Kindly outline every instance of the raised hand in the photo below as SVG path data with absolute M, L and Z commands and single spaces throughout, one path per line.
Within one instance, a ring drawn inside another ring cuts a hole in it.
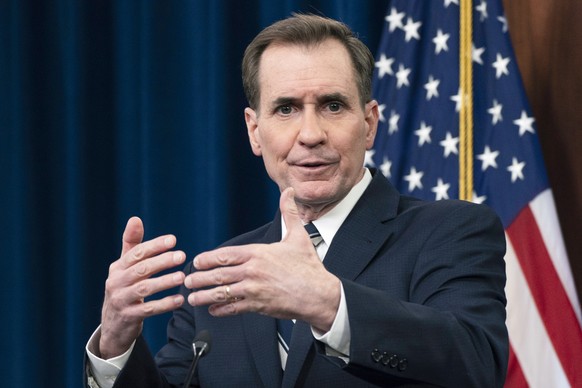
M 248 312 L 255 312 L 279 318 L 294 318 L 304 320 L 323 332 L 328 331 L 335 317 L 340 302 L 340 280 L 325 269 L 315 250 L 299 216 L 294 199 L 294 192 L 292 188 L 288 188 L 281 194 L 280 207 L 287 229 L 287 234 L 281 242 L 270 244 L 254 244 L 239 246 L 226 247 L 200 254 L 193 260 L 197 271 L 185 278 L 185 286 L 195 290 L 188 296 L 188 301 L 192 306 L 209 305 L 210 314 L 217 316 L 223 316 Z M 211 287 L 203 290 L 197 289 Z
M 180 285 L 184 279 L 184 272 L 178 271 L 157 277 L 151 277 L 161 271 L 175 267 L 185 261 L 185 254 L 180 251 L 169 251 L 176 246 L 176 238 L 172 235 L 161 236 L 143 243 L 144 229 L 141 219 L 134 217 L 128 221 L 124 232 L 121 255 L 119 259 L 110 265 L 108 278 L 106 282 L 101 325 L 101 334 L 99 342 L 99 348 L 100 356 L 105 359 L 117 356 L 126 352 L 141 332 L 143 327 L 143 320 L 147 317 L 171 311 L 183 304 L 184 298 L 180 295 L 167 296 L 161 299 L 145 301 L 145 298 L 157 293 Z

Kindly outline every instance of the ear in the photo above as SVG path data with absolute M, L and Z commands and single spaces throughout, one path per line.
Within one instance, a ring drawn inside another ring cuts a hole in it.
M 260 143 L 260 135 L 258 132 L 258 126 L 257 115 L 256 111 L 248 107 L 244 109 L 245 119 L 250 144 L 253 152 L 257 156 L 261 156 L 262 154 Z
M 370 150 L 373 146 L 377 130 L 379 118 L 379 108 L 378 104 L 376 100 L 372 100 L 366 104 L 365 109 L 365 120 L 367 128 L 366 129 L 366 149 Z

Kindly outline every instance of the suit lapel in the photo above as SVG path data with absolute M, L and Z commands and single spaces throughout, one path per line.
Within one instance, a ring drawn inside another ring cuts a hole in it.
M 283 376 L 277 342 L 276 325 L 275 319 L 257 314 L 250 313 L 242 315 L 248 346 L 251 352 L 254 363 L 257 370 L 265 387 L 275 387 L 280 386 Z
M 388 221 L 396 216 L 399 198 L 399 194 L 380 173 L 376 172 L 371 183 L 342 225 L 338 231 L 325 257 L 324 264 L 329 271 L 341 278 L 353 280 L 365 269 L 381 247 L 393 234 L 393 226 Z

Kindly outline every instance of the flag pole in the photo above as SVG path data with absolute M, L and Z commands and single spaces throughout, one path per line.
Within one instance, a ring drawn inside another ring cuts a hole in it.
M 473 102 L 472 79 L 472 0 L 460 0 L 460 37 L 459 60 L 459 81 L 460 97 L 461 101 L 459 113 L 459 140 L 460 144 L 459 157 L 459 198 L 463 200 L 472 200 L 473 192 Z

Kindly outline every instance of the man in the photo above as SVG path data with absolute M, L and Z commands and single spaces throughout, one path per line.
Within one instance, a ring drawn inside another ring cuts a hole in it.
M 121 258 L 112 264 L 107 282 L 101 325 L 88 343 L 88 382 L 99 381 L 100 386 L 149 387 L 181 386 L 192 359 L 192 339 L 204 328 L 212 334 L 212 350 L 200 361 L 195 382 L 201 386 L 272 387 L 304 387 L 412 386 L 491 387 L 504 385 L 509 343 L 505 326 L 504 233 L 498 218 L 486 207 L 459 201 L 425 202 L 401 196 L 378 171 L 363 169 L 365 151 L 372 147 L 378 121 L 378 103 L 371 98 L 371 79 L 375 61 L 365 45 L 342 23 L 312 15 L 296 15 L 264 29 L 247 48 L 243 61 L 243 81 L 249 104 L 244 113 L 253 154 L 262 157 L 268 174 L 281 189 L 280 209 L 273 222 L 225 243 L 218 249 L 198 255 L 184 273 L 178 271 L 157 278 L 151 276 L 185 262 L 185 253 L 171 250 L 177 241 L 170 235 L 143 242 L 143 226 L 139 218 L 130 219 L 124 232 Z M 168 326 L 168 343 L 153 360 L 140 334 L 145 317 L 174 310 Z M 145 297 L 181 284 L 180 294 L 144 303 Z M 295 319 L 291 339 L 278 338 L 277 327 Z M 303 224 L 314 224 L 318 241 L 314 246 Z

